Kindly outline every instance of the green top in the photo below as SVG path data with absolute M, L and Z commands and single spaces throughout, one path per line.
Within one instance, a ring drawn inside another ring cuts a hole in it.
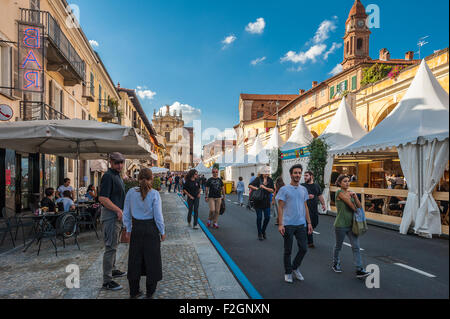
M 334 227 L 342 228 L 347 227 L 352 227 L 353 219 L 353 215 L 354 213 L 351 208 L 347 206 L 347 204 L 338 197 L 342 190 L 338 190 L 335 195 L 335 199 L 337 210 L 337 216 L 334 225 Z M 356 205 L 356 204 L 353 198 L 351 198 L 352 203 Z

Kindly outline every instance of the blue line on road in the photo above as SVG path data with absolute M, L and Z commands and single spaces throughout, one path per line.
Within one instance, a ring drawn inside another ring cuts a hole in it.
M 240 269 L 224 249 L 207 228 L 200 219 L 198 219 L 199 225 L 215 247 L 225 262 L 243 287 L 246 292 L 250 298 L 255 299 L 263 299 L 263 298 L 250 282 Z M 179 193 L 178 195 L 187 208 L 188 204 L 182 197 Z

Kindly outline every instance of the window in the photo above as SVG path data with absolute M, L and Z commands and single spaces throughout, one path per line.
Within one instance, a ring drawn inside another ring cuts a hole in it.
M 344 81 L 339 83 L 336 87 L 336 93 L 341 93 L 347 90 L 348 88 L 348 81 L 346 80 Z
M 334 96 L 334 87 L 333 85 L 330 89 L 330 98 L 331 100 Z
M 94 80 L 94 75 L 91 71 L 90 76 L 90 93 L 92 97 L 95 97 L 95 93 Z
M 74 160 L 70 159 L 68 159 L 68 172 L 71 173 L 73 172 L 74 164 Z
M 30 9 L 35 10 L 40 10 L 40 0 L 30 0 Z
M 99 104 L 99 111 L 101 111 L 102 101 L 101 102 L 102 94 L 102 88 L 100 84 L 99 85 L 99 96 L 98 100 Z
M 320 96 L 323 97 L 325 96 L 325 89 L 322 89 L 321 92 Z
M 12 87 L 12 48 L 8 46 L 0 44 L 0 87 Z M 4 88 L 0 88 L 0 93 L 6 94 L 11 96 L 12 94 L 11 89 Z
M 86 113 L 83 109 L 82 112 L 82 120 L 86 120 Z
M 363 47 L 363 40 L 362 38 L 358 38 L 357 41 L 357 50 L 361 50 Z
M 170 132 L 166 132 L 165 135 L 166 141 L 169 142 L 170 142 Z
M 352 90 L 356 90 L 357 88 L 357 77 L 356 75 L 352 77 Z
M 257 114 L 257 118 L 260 118 L 264 116 L 264 112 L 260 111 L 258 111 Z

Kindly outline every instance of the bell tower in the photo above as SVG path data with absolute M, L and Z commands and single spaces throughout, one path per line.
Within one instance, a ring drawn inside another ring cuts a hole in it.
M 369 55 L 369 41 L 371 32 L 367 25 L 367 16 L 364 5 L 359 0 L 355 0 L 355 1 L 350 11 L 346 24 L 346 30 L 344 38 L 344 58 L 342 65 L 344 70 L 349 68 L 361 62 L 371 59 Z

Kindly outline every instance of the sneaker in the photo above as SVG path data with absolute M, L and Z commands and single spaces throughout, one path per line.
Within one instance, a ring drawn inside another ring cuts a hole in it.
M 219 225 L 218 224 L 214 224 L 213 226 L 215 229 L 219 229 Z
M 191 226 L 191 221 L 186 222 L 188 223 L 188 226 Z
M 198 229 L 199 228 L 198 225 L 194 225 L 193 228 L 194 229 Z
M 262 234 L 258 234 L 258 239 L 261 241 L 265 240 L 264 239 Z
M 334 272 L 338 273 L 342 273 L 343 272 L 339 264 L 333 264 L 332 268 Z
M 300 281 L 304 281 L 304 278 L 299 270 L 300 269 L 295 269 L 297 270 L 293 270 L 293 273 L 296 279 Z
M 312 243 L 307 245 L 309 246 L 307 247 L 311 248 L 315 248 L 315 245 Z
M 110 281 L 110 282 L 103 284 L 102 288 L 106 290 L 118 291 L 119 290 L 123 289 L 123 287 L 117 283 L 113 281 Z
M 263 235 L 262 233 L 263 239 L 267 239 L 266 234 L 267 233 L 263 233 Z
M 133 296 L 130 295 L 130 299 L 139 299 L 144 295 L 142 291 L 139 291 L 137 295 Z
M 285 274 L 285 282 L 289 283 L 293 283 L 293 278 L 292 274 Z
M 115 278 L 123 277 L 127 275 L 127 272 L 123 272 L 119 270 L 113 270 L 112 273 L 112 277 Z
M 368 272 L 367 272 L 363 269 L 359 270 L 356 273 L 357 278 L 362 279 L 367 277 L 371 274 Z

